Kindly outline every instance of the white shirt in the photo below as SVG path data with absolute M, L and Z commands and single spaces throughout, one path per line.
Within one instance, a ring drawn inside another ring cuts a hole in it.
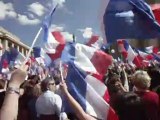
M 49 91 L 44 92 L 43 94 L 39 96 L 36 102 L 36 110 L 38 115 L 42 114 L 44 115 L 57 114 L 59 117 L 60 115 L 62 104 L 62 100 L 60 96 L 48 90 Z

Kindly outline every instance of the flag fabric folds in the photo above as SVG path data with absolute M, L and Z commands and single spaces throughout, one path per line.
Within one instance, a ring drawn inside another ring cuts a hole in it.
M 34 57 L 35 59 L 39 64 L 48 65 L 52 62 L 51 61 L 50 59 L 43 49 L 44 48 L 38 47 L 34 47 L 33 50 Z
M 86 112 L 87 113 L 100 119 L 107 120 L 117 120 L 117 116 L 116 115 L 109 105 L 110 104 L 106 103 L 102 97 L 102 92 L 104 95 L 104 93 L 106 89 L 103 85 L 103 84 L 98 81 L 93 79 L 89 77 L 83 72 L 76 67 L 73 62 L 70 62 L 67 76 L 66 81 L 69 91 L 71 94 L 78 102 Z M 101 89 L 100 88 L 98 93 L 97 90 L 98 88 L 95 86 L 100 86 L 98 85 L 102 86 Z M 112 118 L 109 117 L 113 116 L 112 117 Z M 101 96 L 100 94 L 101 93 Z
M 124 57 L 128 62 L 128 63 L 132 64 L 133 63 L 138 67 L 142 67 L 141 61 L 142 63 L 142 61 L 143 60 L 138 57 L 138 53 L 136 53 L 133 49 L 131 45 L 129 45 L 129 43 L 125 40 L 123 40 L 119 43 L 124 45 L 122 46 L 121 44 L 121 47 L 125 47 L 123 48 L 124 52 L 122 55 L 124 55 Z
M 50 31 L 48 31 L 50 26 L 51 26 L 52 17 L 58 6 L 58 3 L 52 10 L 49 14 L 50 15 L 47 15 L 43 21 L 42 25 L 44 30 L 44 41 L 47 41 L 48 36 L 48 32 Z
M 86 45 L 94 47 L 98 49 L 100 49 L 101 48 L 103 44 L 103 40 L 100 36 L 94 35 L 92 35 L 90 39 L 88 40 L 90 41 L 87 41 Z
M 118 39 L 132 39 L 130 38 L 139 39 L 160 38 L 160 26 L 156 20 L 149 5 L 143 0 L 109 0 L 103 19 L 106 38 L 109 43 L 111 43 L 117 40 Z
M 145 52 L 149 53 L 153 53 L 157 54 L 159 50 L 159 48 L 154 46 L 147 46 L 149 47 L 145 47 Z
M 68 62 L 73 61 L 76 66 L 80 69 L 82 70 L 90 73 L 103 75 L 106 74 L 107 70 L 107 69 L 112 63 L 112 56 L 109 55 L 100 50 L 94 49 L 96 48 L 91 47 L 78 43 L 67 43 L 62 54 L 62 59 L 64 62 Z
M 54 60 L 58 58 L 60 58 L 62 51 L 64 48 L 65 44 L 65 40 L 63 36 L 60 31 L 51 31 L 50 28 L 52 17 L 58 5 L 56 5 L 48 16 L 47 15 L 44 21 L 43 21 L 44 37 L 44 50 L 52 60 Z
M 45 44 L 44 49 L 45 51 L 49 56 L 52 60 L 54 60 L 61 57 L 61 55 L 65 45 L 65 40 L 62 34 L 60 33 L 62 32 L 56 31 L 52 31 L 54 32 L 49 31 L 48 34 L 49 35 L 45 37 L 47 37 L 47 42 Z
M 9 56 L 9 52 L 5 50 L 1 58 L 0 65 L 0 72 L 2 73 L 8 69 L 10 61 Z
M 160 4 L 156 3 L 158 4 L 152 4 L 151 7 L 154 14 L 155 18 L 160 25 Z

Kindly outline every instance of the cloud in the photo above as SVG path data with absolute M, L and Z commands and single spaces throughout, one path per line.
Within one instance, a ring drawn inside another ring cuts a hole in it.
M 60 7 L 63 7 L 65 2 L 67 1 L 65 0 L 52 0 L 53 3 L 58 3 Z
M 5 20 L 7 18 L 12 18 L 16 20 L 22 25 L 35 25 L 40 23 L 40 20 L 35 18 L 34 16 L 29 15 L 29 18 L 28 16 L 16 13 L 12 3 L 3 3 L 1 0 L 0 2 L 0 6 L 1 10 L 0 15 L 0 20 Z
M 67 42 L 73 42 L 73 34 L 71 34 L 68 32 L 64 31 L 64 26 L 66 25 L 58 25 L 52 24 L 50 28 L 51 31 L 60 31 L 61 33 L 64 37 Z
M 57 4 L 59 4 L 59 8 L 65 7 L 64 6 L 64 2 L 65 4 L 66 0 L 48 0 L 47 4 L 46 2 L 47 7 L 51 8 Z
M 52 24 L 50 28 L 52 31 L 64 31 L 64 27 L 53 24 Z
M 30 4 L 28 7 L 28 11 L 29 11 L 39 16 L 40 16 L 44 15 L 45 11 L 45 7 L 41 4 L 38 2 L 37 2 Z
M 0 15 L 0 20 L 3 20 L 7 17 L 16 17 L 17 14 L 16 13 L 13 7 L 13 4 L 11 3 L 3 3 L 3 1 L 0 1 L 0 8 L 1 8 L 0 12 L 1 10 Z
M 6 13 L 8 17 L 12 18 L 16 18 L 17 17 L 17 13 L 13 11 L 10 11 Z
M 93 32 L 92 28 L 87 27 L 84 29 L 79 29 L 77 30 L 83 33 L 84 34 L 82 34 L 84 38 L 89 39 L 87 38 L 91 38 L 91 37 L 93 33 Z
M 35 25 L 40 23 L 40 20 L 38 19 L 30 19 L 25 15 L 18 14 L 17 18 L 18 22 L 22 25 Z

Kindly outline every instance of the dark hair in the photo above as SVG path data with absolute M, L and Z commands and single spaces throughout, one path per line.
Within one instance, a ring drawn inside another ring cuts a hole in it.
M 55 80 L 51 77 L 48 77 L 44 79 L 41 83 L 41 88 L 42 92 L 44 92 L 48 90 L 48 85 L 50 81 L 54 81 Z
M 119 95 L 115 108 L 115 109 L 117 112 L 119 116 L 119 120 L 147 120 L 147 119 L 145 115 L 145 110 L 142 102 L 140 97 L 136 94 L 132 92 L 127 92 L 129 93 L 126 93 Z
M 116 75 L 113 75 L 109 80 L 108 78 L 107 85 L 109 94 L 111 95 L 115 93 L 118 93 L 119 92 L 119 88 L 118 88 L 115 86 L 116 82 L 121 82 L 120 79 L 120 77 L 119 76 L 115 74 Z

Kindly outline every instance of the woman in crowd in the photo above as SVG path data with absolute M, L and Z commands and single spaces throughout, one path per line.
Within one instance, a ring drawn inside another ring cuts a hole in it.
M 135 87 L 135 93 L 139 95 L 141 98 L 145 108 L 146 115 L 149 120 L 160 120 L 159 115 L 159 109 L 160 105 L 159 102 L 159 98 L 158 94 L 154 92 L 149 90 L 150 85 L 151 83 L 151 79 L 147 72 L 145 71 L 139 70 L 135 72 L 133 76 L 133 83 Z

